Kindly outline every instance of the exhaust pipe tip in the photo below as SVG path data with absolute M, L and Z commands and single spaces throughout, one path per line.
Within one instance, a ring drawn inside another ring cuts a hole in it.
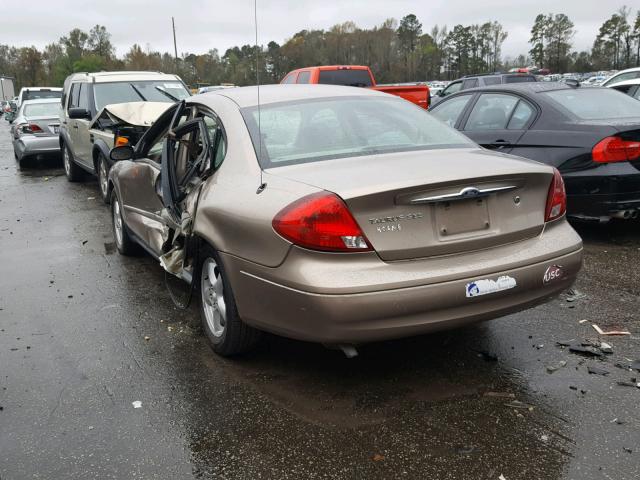
M 629 210 L 624 210 L 620 211 L 612 212 L 611 215 L 612 218 L 623 219 L 627 219 L 631 218 L 632 212 Z
M 341 350 L 349 360 L 350 359 L 358 356 L 358 352 L 355 346 L 351 344 L 324 344 L 325 348 L 336 350 Z

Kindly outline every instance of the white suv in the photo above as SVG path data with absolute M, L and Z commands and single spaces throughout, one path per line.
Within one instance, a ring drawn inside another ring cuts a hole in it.
M 179 101 L 188 97 L 190 93 L 183 81 L 176 75 L 157 72 L 144 72 L 121 71 L 115 72 L 79 73 L 70 75 L 65 81 L 63 90 L 59 140 L 67 179 L 72 182 L 80 179 L 84 171 L 99 177 L 108 175 L 111 164 L 109 152 L 113 145 L 113 138 L 96 138 L 90 130 L 91 121 L 106 105 L 134 102 L 170 102 Z M 108 192 L 103 192 L 101 187 L 102 200 L 108 201 Z

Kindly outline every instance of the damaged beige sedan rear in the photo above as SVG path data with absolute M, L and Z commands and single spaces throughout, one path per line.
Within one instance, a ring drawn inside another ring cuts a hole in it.
M 566 198 L 561 176 L 552 168 L 538 163 L 484 150 L 409 102 L 369 90 L 332 86 L 261 86 L 259 106 L 256 87 L 232 89 L 196 96 L 171 107 L 157 120 L 135 147 L 123 146 L 110 151 L 115 164 L 109 177 L 116 244 L 122 254 L 131 254 L 142 245 L 167 271 L 191 284 L 199 299 L 203 327 L 215 351 L 226 356 L 252 348 L 262 331 L 341 347 L 350 355 L 359 343 L 416 335 L 498 317 L 546 301 L 572 284 L 582 264 L 582 241 L 565 219 Z

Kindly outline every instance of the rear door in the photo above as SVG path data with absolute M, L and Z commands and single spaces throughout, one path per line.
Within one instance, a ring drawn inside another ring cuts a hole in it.
M 537 114 L 536 108 L 530 103 L 515 95 L 503 93 L 484 93 L 479 95 L 463 124 L 457 127 L 470 138 L 485 148 L 511 153 L 526 129 L 533 121 Z
M 207 118 L 197 107 L 193 107 L 192 111 L 185 122 L 180 121 L 185 115 L 186 108 L 183 102 L 177 109 L 173 119 L 170 133 L 165 140 L 162 158 L 162 202 L 175 226 L 182 225 L 183 212 L 190 216 L 194 215 L 195 211 L 189 211 L 185 206 L 185 200 L 195 190 L 199 189 L 201 182 L 212 170 L 214 154 L 213 148 L 217 146 L 215 137 L 211 132 L 216 130 L 217 122 Z
M 75 119 L 76 125 L 75 132 L 76 130 L 75 148 L 74 152 L 76 160 L 89 168 L 93 169 L 92 154 L 92 144 L 89 132 L 90 119 Z M 79 83 L 78 107 L 91 112 L 89 90 L 90 86 L 88 83 Z
M 65 127 L 70 140 L 70 147 L 73 155 L 77 156 L 77 139 L 78 137 L 77 132 L 78 128 L 76 119 L 70 118 L 68 114 L 69 109 L 78 107 L 80 88 L 81 83 L 73 83 L 70 89 L 68 101 L 66 106 L 67 110 L 63 123 Z
M 163 207 L 161 182 L 160 178 L 162 157 L 165 142 L 175 109 L 171 108 L 160 117 L 141 140 L 137 148 L 135 160 L 128 161 L 123 165 L 118 165 L 117 176 L 120 198 L 124 209 L 127 226 L 155 255 L 159 256 L 162 252 L 162 246 L 168 230 L 165 219 L 161 215 Z

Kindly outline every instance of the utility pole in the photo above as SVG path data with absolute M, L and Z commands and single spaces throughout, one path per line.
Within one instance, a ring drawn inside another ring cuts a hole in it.
M 174 42 L 174 53 L 176 65 L 176 69 L 178 68 L 178 64 L 177 45 L 176 41 L 175 24 L 174 17 L 172 17 L 173 40 Z

